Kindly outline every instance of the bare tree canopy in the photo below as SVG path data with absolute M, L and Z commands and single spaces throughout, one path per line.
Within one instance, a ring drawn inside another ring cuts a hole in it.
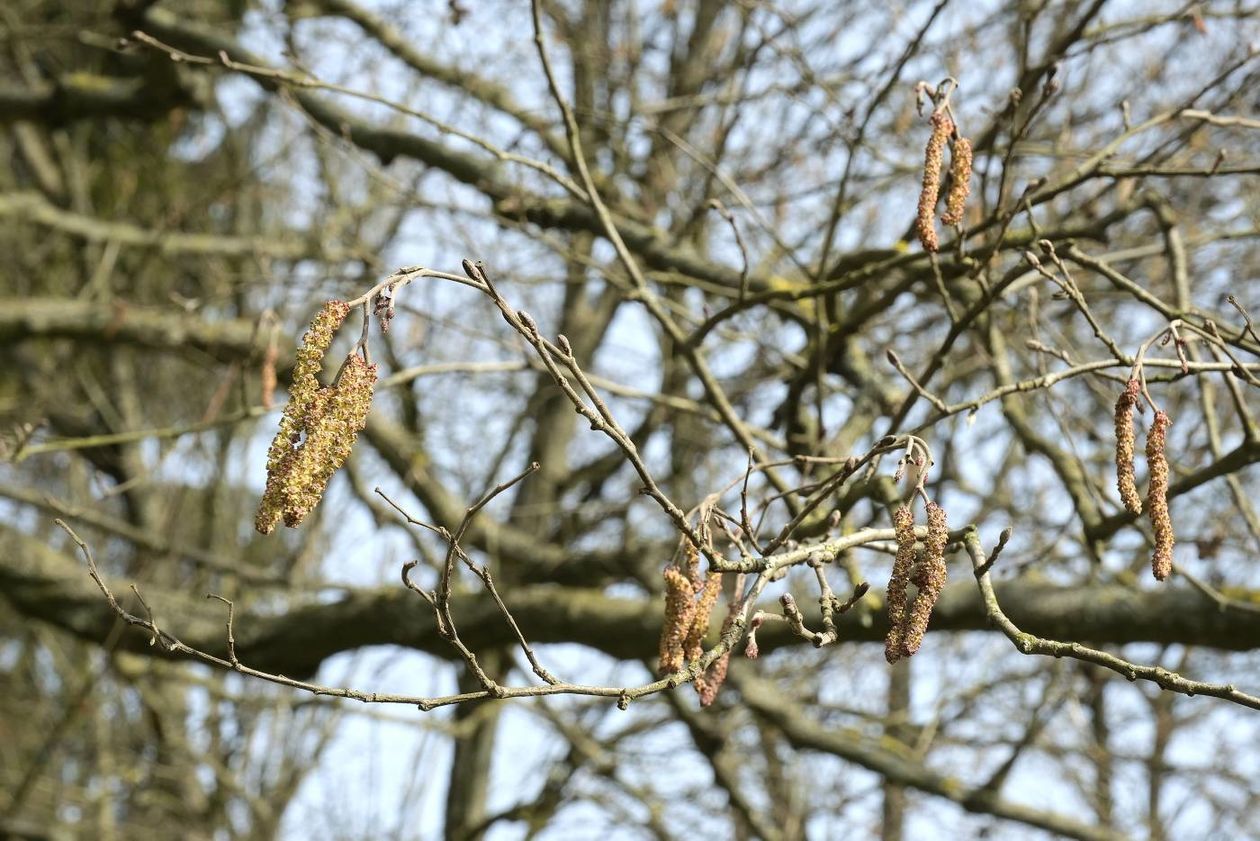
M 0 365 L 0 838 L 763 838 L 1260 838 L 1260 511 L 1260 339 L 1251 314 L 1260 311 L 1260 7 L 1248 2 L 865 3 L 572 0 L 407 3 L 384 0 L 13 0 L 0 9 Z

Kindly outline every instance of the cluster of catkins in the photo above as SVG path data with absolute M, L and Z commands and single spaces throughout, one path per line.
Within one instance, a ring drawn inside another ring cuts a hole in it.
M 659 670 L 662 675 L 680 671 L 687 662 L 695 661 L 703 652 L 703 645 L 721 589 L 721 575 L 714 572 L 702 577 L 699 572 L 699 549 L 685 538 L 685 544 L 682 563 L 668 565 L 664 571 L 666 606 L 659 651 Z M 728 651 L 696 677 L 695 684 L 702 706 L 710 706 L 725 679 L 730 656 Z M 733 609 L 722 627 L 725 632 L 736 613 Z
M 893 515 L 897 550 L 886 594 L 890 628 L 885 643 L 885 657 L 890 664 L 916 653 L 922 643 L 932 610 L 946 584 L 947 570 L 944 554 L 948 539 L 947 515 L 944 509 L 935 502 L 928 502 L 926 508 L 928 524 L 922 555 L 916 565 L 917 545 L 913 513 L 909 505 L 898 508 Z M 915 583 L 917 594 L 911 604 L 908 595 L 908 583 Z
M 943 108 L 934 112 L 931 118 L 931 132 L 926 148 L 921 194 L 919 198 L 915 230 L 923 247 L 927 252 L 938 252 L 939 241 L 935 225 L 935 212 L 939 197 L 944 147 L 952 134 L 953 138 L 951 153 L 951 188 L 946 199 L 946 211 L 940 216 L 944 225 L 957 225 L 962 221 L 966 200 L 969 195 L 973 158 L 971 142 L 958 134 L 955 123 Z
M 1154 536 L 1154 550 L 1152 556 L 1152 573 L 1157 580 L 1163 581 L 1170 575 L 1173 561 L 1174 534 L 1168 505 L 1169 469 L 1165 451 L 1167 431 L 1172 421 L 1164 411 L 1156 411 L 1152 425 L 1148 433 L 1145 451 L 1149 473 L 1145 510 L 1151 520 Z M 1130 379 L 1116 404 L 1115 415 L 1117 486 L 1125 509 L 1136 516 L 1143 514 L 1143 504 L 1136 486 L 1134 463 L 1134 446 L 1133 413 L 1140 400 L 1140 382 L 1135 378 Z
M 332 386 L 320 386 L 317 376 L 334 335 L 350 310 L 344 301 L 331 300 L 324 304 L 304 336 L 298 352 L 289 402 L 282 413 L 279 430 L 268 451 L 266 487 L 255 520 L 255 529 L 264 534 L 270 533 L 281 519 L 290 527 L 296 527 L 318 503 L 331 477 L 347 459 L 359 432 L 365 425 L 377 376 L 376 368 L 354 352 L 347 357 Z

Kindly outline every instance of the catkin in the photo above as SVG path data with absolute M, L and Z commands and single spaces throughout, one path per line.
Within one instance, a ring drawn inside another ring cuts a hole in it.
M 922 642 L 934 607 L 947 580 L 947 568 L 944 558 L 944 551 L 948 542 L 947 516 L 945 510 L 934 502 L 929 502 L 926 507 L 928 521 L 923 560 L 916 577 L 918 592 L 906 624 L 901 646 L 902 655 L 909 657 L 916 653 Z
M 962 222 L 966 201 L 970 193 L 970 180 L 972 172 L 973 154 L 971 143 L 966 137 L 957 137 L 953 143 L 951 162 L 951 186 L 947 198 L 947 208 L 940 218 L 944 225 L 956 225 Z
M 284 521 L 287 527 L 296 527 L 319 502 L 331 477 L 346 461 L 360 432 L 365 426 L 376 379 L 376 366 L 368 364 L 362 357 L 352 353 L 347 359 L 337 384 L 319 391 L 308 412 L 306 439 L 296 451 L 287 471 L 285 489 Z
M 1114 416 L 1116 441 L 1115 461 L 1117 474 L 1117 487 L 1124 506 L 1127 511 L 1136 516 L 1142 514 L 1142 502 L 1136 486 L 1134 463 L 1134 451 L 1135 439 L 1133 425 L 1133 412 L 1139 401 L 1140 385 L 1138 379 L 1130 379 L 1116 403 Z
M 697 676 L 693 684 L 699 697 L 699 701 L 702 708 L 710 706 L 716 698 L 718 693 L 725 681 L 729 665 L 730 651 L 724 653 L 710 666 L 706 672 Z
M 278 348 L 274 340 L 267 345 L 260 367 L 260 387 L 261 405 L 266 410 L 273 408 L 275 391 L 278 384 L 276 369 L 278 354 Z
M 1157 580 L 1164 581 L 1171 573 L 1173 558 L 1174 534 L 1168 505 L 1169 469 L 1165 451 L 1167 430 L 1171 423 L 1169 416 L 1161 411 L 1157 411 L 1147 437 L 1146 450 L 1149 477 L 1147 499 L 1147 510 L 1153 527 L 1154 537 L 1154 548 L 1152 556 L 1152 573 Z
M 666 675 L 682 668 L 684 661 L 684 645 L 691 626 L 695 608 L 694 591 L 691 579 L 676 566 L 671 564 L 664 571 L 666 607 L 659 649 L 659 672 Z
M 695 680 L 694 686 L 698 694 L 701 708 L 712 705 L 727 676 L 731 654 L 729 648 L 711 664 L 706 671 L 698 675 Z M 742 602 L 737 598 L 730 605 L 720 633 L 725 637 L 734 625 L 737 618 L 741 612 Z
M 283 516 L 288 504 L 286 497 L 290 472 L 301 441 L 308 430 L 308 416 L 320 390 L 317 375 L 337 329 L 349 313 L 349 304 L 338 300 L 329 300 L 323 305 L 304 335 L 297 354 L 289 401 L 282 414 L 278 431 L 269 448 L 267 460 L 267 484 L 256 515 L 255 528 L 264 535 L 270 533 Z
M 939 251 L 939 242 L 935 226 L 935 209 L 939 196 L 941 181 L 941 171 L 944 149 L 949 135 L 953 128 L 953 120 L 943 111 L 936 111 L 931 118 L 931 133 L 925 149 L 925 161 L 922 182 L 922 190 L 919 198 L 916 225 L 918 237 L 924 249 L 929 252 Z
M 684 653 L 686 661 L 690 662 L 698 658 L 702 653 L 704 639 L 708 632 L 712 613 L 721 590 L 721 575 L 711 571 L 706 578 L 692 617 L 691 625 L 684 644 Z
M 893 519 L 898 547 L 886 593 L 889 627 L 885 648 L 887 662 L 894 663 L 901 658 L 908 604 L 907 589 L 916 551 L 916 538 L 912 511 L 907 505 L 894 511 Z

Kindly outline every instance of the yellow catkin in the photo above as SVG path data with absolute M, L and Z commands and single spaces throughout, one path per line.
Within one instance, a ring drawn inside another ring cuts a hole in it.
M 306 439 L 296 451 L 285 480 L 285 501 L 283 514 L 286 527 L 296 527 L 319 502 L 331 477 L 347 460 L 359 433 L 365 427 L 376 380 L 376 366 L 369 364 L 357 354 L 351 354 L 347 359 L 336 385 L 320 390 L 308 411 Z
M 287 480 L 300 443 L 307 430 L 307 416 L 320 389 L 317 375 L 321 367 L 323 358 L 332 342 L 336 331 L 349 312 L 349 306 L 344 301 L 330 300 L 323 305 L 304 335 L 297 353 L 289 400 L 282 415 L 278 431 L 269 448 L 267 460 L 267 483 L 255 520 L 256 530 L 264 534 L 270 533 L 283 516 L 287 503 L 285 496 Z
M 1147 500 L 1147 509 L 1154 531 L 1154 548 L 1152 556 L 1152 573 L 1157 580 L 1163 581 L 1171 574 L 1173 559 L 1174 533 L 1168 505 L 1169 469 L 1165 452 L 1167 431 L 1172 422 L 1166 413 L 1157 411 L 1146 441 L 1146 455 L 1149 474 Z
M 917 209 L 916 229 L 918 237 L 924 249 L 929 252 L 939 251 L 939 242 L 935 226 L 935 208 L 939 197 L 943 152 L 949 135 L 953 128 L 953 122 L 945 111 L 937 111 L 931 117 L 931 133 L 925 149 L 925 161 L 922 180 L 922 187 Z
M 1115 461 L 1117 474 L 1117 487 L 1124 506 L 1127 511 L 1136 516 L 1142 514 L 1142 502 L 1136 484 L 1134 462 L 1134 453 L 1135 439 L 1133 425 L 1133 412 L 1139 401 L 1140 385 L 1138 379 L 1131 379 L 1117 401 L 1114 415 L 1116 443 Z
M 913 514 L 909 506 L 902 506 L 893 513 L 893 520 L 898 546 L 886 594 L 889 628 L 886 639 L 885 656 L 889 664 L 894 663 L 901 658 L 908 604 L 907 591 L 912 567 L 915 559 L 916 541 Z
M 940 218 L 944 225 L 956 225 L 962 222 L 966 201 L 970 193 L 970 182 L 972 171 L 973 155 L 971 143 L 966 137 L 958 137 L 953 143 L 951 162 L 951 184 L 946 203 L 947 208 Z
M 921 566 L 915 577 L 918 590 L 902 641 L 902 655 L 909 657 L 916 653 L 922 642 L 934 607 L 947 580 L 947 568 L 944 557 L 944 551 L 948 542 L 948 529 L 946 511 L 934 502 L 929 502 L 926 507 L 928 523 Z

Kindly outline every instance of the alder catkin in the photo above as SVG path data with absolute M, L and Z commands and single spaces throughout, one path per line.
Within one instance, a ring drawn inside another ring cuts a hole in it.
M 296 451 L 287 471 L 285 490 L 284 520 L 287 527 L 296 527 L 319 502 L 332 476 L 347 460 L 359 433 L 366 425 L 378 369 L 353 352 L 347 359 L 337 383 L 318 392 L 307 413 L 306 438 Z
M 1116 403 L 1114 416 L 1116 441 L 1115 461 L 1117 474 L 1117 487 L 1124 506 L 1127 511 L 1136 516 L 1142 514 L 1142 504 L 1135 480 L 1134 455 L 1135 436 L 1133 426 L 1133 412 L 1139 401 L 1140 385 L 1138 379 L 1130 379 Z
M 1147 499 L 1147 510 L 1153 527 L 1154 537 L 1154 548 L 1152 556 L 1152 573 L 1157 580 L 1164 581 L 1171 573 L 1173 558 L 1174 534 L 1168 505 L 1169 469 L 1165 452 L 1167 431 L 1172 422 L 1166 413 L 1157 411 L 1146 441 L 1146 454 L 1149 475 Z
M 699 696 L 700 706 L 704 709 L 712 704 L 725 681 L 727 675 L 731 653 L 729 648 L 711 664 L 706 671 L 698 675 L 694 682 L 694 686 Z M 729 606 L 728 612 L 721 629 L 721 634 L 725 637 L 734 625 L 737 618 L 741 612 L 742 602 L 738 599 Z
M 928 524 L 922 563 L 915 577 L 918 590 L 903 637 L 901 648 L 902 655 L 909 657 L 916 653 L 922 642 L 934 607 L 947 580 L 947 567 L 944 557 L 944 551 L 948 542 L 948 529 L 946 511 L 933 501 L 926 504 Z
M 261 404 L 264 410 L 269 410 L 273 408 L 275 391 L 278 384 L 276 368 L 278 356 L 278 346 L 273 340 L 267 347 L 260 368 L 260 388 Z
M 961 136 L 955 139 L 952 149 L 951 166 L 951 185 L 946 204 L 947 208 L 941 217 L 942 224 L 957 225 L 962 221 L 966 202 L 970 192 L 970 180 L 972 172 L 973 155 L 971 143 L 967 138 Z
M 725 681 L 729 665 L 730 651 L 723 653 L 706 671 L 695 678 L 694 686 L 699 696 L 700 707 L 705 708 L 712 704 Z
M 935 208 L 939 197 L 943 152 L 949 135 L 953 128 L 953 121 L 943 110 L 934 113 L 931 118 L 931 133 L 925 149 L 925 160 L 916 221 L 916 230 L 920 241 L 924 249 L 929 252 L 939 251 L 939 242 L 935 227 Z
M 893 519 L 897 543 L 897 550 L 886 594 L 889 626 L 885 647 L 885 657 L 890 664 L 901 659 L 907 614 L 907 592 L 911 570 L 915 559 L 916 543 L 913 514 L 907 505 L 894 510 Z
M 708 632 L 713 610 L 721 591 L 721 575 L 711 571 L 706 578 L 692 617 L 691 625 L 684 646 L 684 655 L 687 662 L 697 659 L 702 653 L 704 639 Z
M 333 340 L 336 331 L 351 309 L 345 301 L 330 300 L 324 303 L 304 335 L 296 356 L 293 380 L 289 390 L 289 401 L 283 412 L 277 433 L 269 448 L 267 460 L 267 484 L 255 518 L 255 529 L 264 535 L 271 532 L 289 506 L 286 496 L 291 471 L 304 434 L 308 434 L 308 416 L 320 390 L 318 375 L 324 357 Z
M 690 629 L 695 608 L 693 583 L 690 578 L 678 567 L 672 564 L 664 570 L 665 594 L 666 605 L 659 650 L 659 672 L 664 675 L 681 669 L 684 662 L 684 645 Z

